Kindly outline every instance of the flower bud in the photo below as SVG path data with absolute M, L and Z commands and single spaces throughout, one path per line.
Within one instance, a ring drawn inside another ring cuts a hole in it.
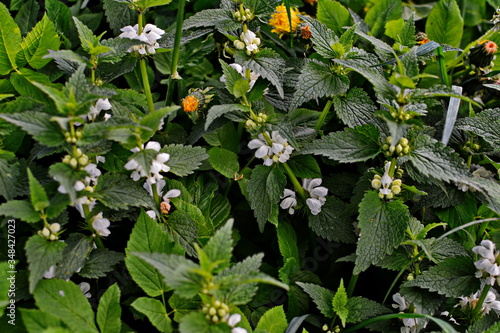
M 400 193 L 401 191 L 401 187 L 397 185 L 393 185 L 391 188 L 391 190 L 392 194 L 396 195 Z
M 395 150 L 397 154 L 400 154 L 403 150 L 403 146 L 401 144 L 397 144 L 399 145 L 396 145 Z
M 406 138 L 402 138 L 399 140 L 399 144 L 403 146 L 403 147 L 408 145 L 409 144 L 409 140 Z
M 208 312 L 209 315 L 211 316 L 215 316 L 217 312 L 215 308 L 214 307 L 210 307 L 209 311 Z
M 392 136 L 388 136 L 385 141 L 388 145 L 389 144 L 392 142 Z
M 89 158 L 85 155 L 84 155 L 78 158 L 78 164 L 82 166 L 86 166 L 88 164 L 89 160 Z
M 386 199 L 390 199 L 389 200 L 393 198 L 394 194 L 392 192 L 390 193 L 386 195 L 385 194 Z
M 222 318 L 228 313 L 223 309 L 219 309 L 217 312 L 218 316 L 221 318 Z
M 214 315 L 211 319 L 213 323 L 218 323 L 219 321 L 219 317 L 218 317 Z
M 409 146 L 405 146 L 403 149 L 403 154 L 407 155 L 410 151 L 410 147 Z
M 392 181 L 392 185 L 399 186 L 403 185 L 402 184 L 402 183 L 401 179 L 396 179 Z
M 385 195 L 383 193 L 379 192 L 378 191 L 378 195 L 380 199 L 384 199 Z
M 389 149 L 389 144 L 384 144 L 382 147 L 383 150 L 386 151 Z
M 392 154 L 395 150 L 396 149 L 395 146 L 390 146 L 389 148 L 389 152 Z
M 50 234 L 49 239 L 49 240 L 54 241 L 58 239 L 58 237 L 56 235 L 52 234 Z
M 235 40 L 234 43 L 233 43 L 236 48 L 240 50 L 244 50 L 246 46 L 245 43 L 240 40 Z
M 373 179 L 371 183 L 372 187 L 377 190 L 380 189 L 381 185 L 381 181 L 378 179 Z
M 90 186 L 86 186 L 84 189 L 85 191 L 93 193 L 94 192 L 94 188 Z
M 76 168 L 78 166 L 78 162 L 75 158 L 71 158 L 68 164 L 73 168 Z
M 328 325 L 326 324 L 325 324 L 322 326 L 322 330 L 325 331 L 329 330 L 328 329 Z
M 64 157 L 62 162 L 66 164 L 69 164 L 71 157 L 70 155 L 67 155 Z
M 52 233 L 56 233 L 60 231 L 61 228 L 59 223 L 54 223 L 50 225 L 50 229 Z
M 221 306 L 221 302 L 218 300 L 217 299 L 214 303 L 214 307 L 219 308 Z
M 51 234 L 50 230 L 48 228 L 44 227 L 42 231 L 43 232 L 41 232 L 44 237 L 48 238 Z

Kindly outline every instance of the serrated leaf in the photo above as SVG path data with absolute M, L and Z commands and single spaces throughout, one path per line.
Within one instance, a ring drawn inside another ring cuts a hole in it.
M 194 172 L 200 166 L 202 161 L 208 158 L 208 155 L 205 150 L 201 147 L 195 147 L 188 145 L 182 145 L 175 144 L 164 146 L 161 150 L 162 153 L 168 153 L 170 156 L 170 158 L 166 164 L 170 167 L 170 171 L 176 175 L 182 177 L 186 176 Z
M 373 116 L 374 113 L 377 109 L 365 91 L 356 87 L 349 90 L 345 95 L 333 97 L 333 103 L 334 109 L 337 115 L 348 127 L 353 128 L 360 125 L 377 123 L 378 119 Z
M 151 7 L 160 6 L 169 4 L 172 0 L 140 0 L 135 2 L 135 5 L 144 10 Z
M 458 6 L 456 0 L 440 0 L 432 9 L 427 18 L 425 31 L 429 38 L 429 39 L 439 43 L 459 47 L 463 32 L 464 23 Z
M 347 306 L 348 304 L 348 296 L 345 289 L 343 282 L 343 279 L 341 279 L 340 284 L 332 300 L 332 309 L 341 320 L 343 328 L 344 326 L 345 328 L 346 321 L 348 317 L 349 313 L 349 310 Z
M 27 171 L 29 182 L 30 194 L 30 198 L 32 206 L 37 212 L 41 212 L 49 206 L 49 201 L 45 190 L 35 177 L 33 175 L 30 169 L 28 167 Z
M 351 163 L 363 161 L 376 157 L 380 153 L 379 135 L 379 131 L 374 125 L 369 124 L 356 127 L 355 129 L 347 128 L 342 132 L 333 132 L 328 135 L 305 146 L 300 152 L 300 154 L 307 154 L 322 155 L 334 160 L 344 163 Z
M 497 109 L 487 109 L 482 111 L 475 116 L 477 117 L 471 117 L 459 119 L 456 124 L 456 128 L 466 131 L 472 132 L 484 138 L 495 149 L 500 149 L 500 109 L 496 108 Z
M 316 215 L 309 215 L 309 227 L 319 236 L 335 242 L 350 243 L 355 243 L 356 239 L 351 219 L 349 215 L 346 211 L 346 204 L 333 196 L 328 196 L 326 202 L 321 208 L 321 212 Z
M 97 311 L 97 315 L 96 319 L 101 333 L 121 333 L 121 315 L 120 296 L 121 292 L 117 284 L 115 283 L 107 289 L 105 293 L 100 298 L 98 307 Z
M 62 146 L 65 142 L 64 136 L 59 127 L 55 122 L 51 121 L 52 116 L 50 114 L 34 111 L 25 111 L 21 113 L 7 114 L 0 114 L 0 118 L 1 118 L 20 127 L 35 138 L 38 141 L 43 144 L 50 147 Z
M 186 251 L 188 255 L 196 257 L 197 255 L 193 245 L 197 240 L 199 233 L 196 223 L 188 213 L 182 210 L 175 210 L 169 217 L 168 224 L 169 230 L 179 242 Z
M 189 299 L 185 299 L 178 296 L 178 295 L 174 294 L 169 298 L 168 302 L 169 306 L 173 309 L 174 314 L 173 321 L 179 322 L 184 315 L 194 312 L 199 309 L 202 303 L 201 298 L 197 297 Z
M 325 317 L 329 318 L 333 318 L 335 314 L 332 307 L 332 301 L 334 296 L 333 292 L 325 288 L 315 284 L 310 283 L 296 282 L 311 298 L 314 302 L 320 311 Z
M 44 67 L 50 60 L 43 57 L 48 53 L 48 50 L 58 50 L 60 44 L 60 40 L 54 26 L 45 13 L 43 17 L 35 26 L 24 39 L 21 45 L 24 55 L 30 66 L 36 69 Z
M 376 37 L 380 37 L 383 35 L 386 22 L 400 18 L 402 15 L 402 4 L 400 0 L 382 0 L 377 2 L 370 8 L 365 17 L 366 23 L 371 26 L 372 30 L 371 31 L 372 35 Z
M 301 71 L 296 84 L 296 89 L 292 103 L 292 109 L 295 109 L 304 103 L 310 100 L 333 95 L 341 95 L 347 92 L 349 85 L 349 79 L 343 75 L 338 75 L 332 71 L 328 65 L 315 60 L 312 60 L 307 62 Z
M 203 251 L 206 255 L 209 261 L 217 264 L 216 269 L 213 271 L 216 272 L 223 270 L 229 266 L 233 248 L 232 244 L 233 242 L 232 238 L 232 234 L 233 220 L 231 219 L 221 228 L 214 234 L 203 248 Z M 200 262 L 201 265 L 201 259 Z
M 237 70 L 220 59 L 219 58 L 219 63 L 221 64 L 224 77 L 225 77 L 225 84 L 226 88 L 229 92 L 230 93 L 234 95 L 234 86 L 237 81 L 242 79 L 243 77 L 242 76 Z M 242 96 L 234 96 L 238 98 Z M 206 128 L 208 127 L 206 124 Z
M 6 154 L 0 152 L 0 194 L 7 200 L 12 200 L 18 193 L 14 184 L 17 184 L 18 177 L 20 173 L 19 167 L 19 163 L 17 159 L 14 154 L 10 153 Z
M 113 0 L 104 0 L 103 7 L 106 19 L 115 34 L 116 35 L 120 34 L 120 29 L 125 26 L 130 25 L 134 25 L 137 21 L 137 11 L 132 10 L 126 5 L 120 4 Z
M 323 57 L 328 59 L 335 58 L 337 54 L 332 49 L 331 45 L 338 41 L 338 38 L 333 31 L 329 29 L 326 25 L 311 17 L 307 16 L 299 16 L 309 27 L 312 35 L 311 39 L 314 45 L 314 49 Z
M 295 155 L 288 160 L 287 164 L 294 173 L 298 178 L 322 178 L 320 167 L 315 158 L 310 155 Z
M 352 25 L 352 20 L 348 10 L 338 2 L 333 0 L 323 0 L 318 2 L 317 15 L 317 19 L 340 36 L 344 32 L 343 27 Z
M 142 118 L 140 121 L 140 125 L 151 128 L 148 132 L 147 130 L 143 130 L 141 135 L 141 139 L 145 142 L 149 140 L 155 133 L 163 127 L 163 122 L 164 118 L 168 116 L 169 114 L 178 110 L 180 106 L 170 106 L 168 107 L 160 108 Z
M 110 48 L 105 46 L 101 45 L 99 41 L 102 35 L 97 37 L 93 35 L 92 30 L 81 21 L 77 17 L 73 16 L 73 20 L 77 29 L 81 45 L 84 50 L 91 55 L 95 55 L 103 53 L 110 51 Z
M 435 293 L 416 287 L 401 287 L 400 290 L 401 295 L 403 295 L 408 302 L 412 303 L 417 313 L 429 314 L 434 313 L 438 309 L 441 304 L 440 298 L 437 298 Z
M 410 287 L 415 286 L 439 293 L 448 297 L 458 297 L 472 294 L 480 288 L 480 280 L 475 277 L 475 273 L 476 269 L 472 260 L 470 257 L 453 257 L 445 260 L 441 263 L 432 267 L 418 275 L 414 280 L 406 282 L 404 285 Z
M 382 314 L 391 312 L 389 309 L 378 303 L 374 301 L 361 297 L 352 297 L 348 299 L 346 307 L 349 313 L 346 322 L 349 323 L 355 323 L 360 322 L 366 319 Z
M 193 332 L 206 333 L 222 333 L 220 328 L 218 329 L 206 319 L 204 313 L 194 311 L 181 318 L 179 327 L 180 333 L 189 333 Z M 227 328 L 227 325 L 224 326 Z
M 30 275 L 29 276 L 29 289 L 31 294 L 34 291 L 37 284 L 43 277 L 45 271 L 49 270 L 50 266 L 55 265 L 62 257 L 63 250 L 67 244 L 57 241 L 53 242 L 49 241 L 38 235 L 32 235 L 25 244 L 25 249 L 29 266 Z
M 249 107 L 243 105 L 237 104 L 225 104 L 221 105 L 215 105 L 210 108 L 207 113 L 207 116 L 204 127 L 206 132 L 208 130 L 210 125 L 212 124 L 214 120 L 226 114 L 227 113 L 234 111 L 250 111 Z
M 410 217 L 408 207 L 398 200 L 387 202 L 381 200 L 376 191 L 369 191 L 364 196 L 359 206 L 359 215 L 358 220 L 361 233 L 356 252 L 357 256 L 354 274 L 358 274 L 368 268 L 371 264 L 375 264 L 384 258 L 386 255 L 391 254 L 404 238 L 404 232 L 407 228 Z
M 277 204 L 283 194 L 286 183 L 286 177 L 281 171 L 276 168 L 268 167 L 261 165 L 257 165 L 253 171 L 247 187 L 248 195 L 252 209 L 259 225 L 259 229 L 262 233 L 266 222 L 271 216 L 273 205 Z
M 63 252 L 63 256 L 56 270 L 56 277 L 62 279 L 66 280 L 70 279 L 75 272 L 82 268 L 94 246 L 94 241 L 91 237 L 87 237 L 82 234 L 77 233 L 73 233 L 65 240 L 66 246 Z
M 31 203 L 25 200 L 11 200 L 0 205 L 0 215 L 17 218 L 29 223 L 34 223 L 40 221 L 41 219 L 39 212 L 35 211 Z
M 171 320 L 166 312 L 166 310 L 162 303 L 158 300 L 150 298 L 144 297 L 140 297 L 134 301 L 131 305 L 133 308 L 147 316 L 150 321 L 160 332 L 164 332 L 168 333 L 173 331 Z
M 162 253 L 173 253 L 174 244 L 166 233 L 160 227 L 157 222 L 149 217 L 146 213 L 142 211 L 133 229 L 129 240 L 127 244 L 125 262 L 128 270 L 133 279 L 149 296 L 154 297 L 158 296 L 168 290 L 161 276 L 153 266 L 135 256 L 131 255 L 131 252 L 144 252 L 151 253 L 155 252 Z
M 288 326 L 288 323 L 282 305 L 281 306 L 277 306 L 270 309 L 266 311 L 260 319 L 255 329 L 257 333 L 260 329 L 264 332 L 284 333 Z
M 20 310 L 23 323 L 28 333 L 42 332 L 51 327 L 61 327 L 64 325 L 63 322 L 53 315 L 49 313 L 43 311 L 32 309 L 22 308 L 18 310 Z
M 130 206 L 139 207 L 154 207 L 155 205 L 153 199 L 144 189 L 139 182 L 136 182 L 126 175 L 122 174 L 118 174 L 106 173 L 99 178 L 99 182 L 95 190 L 95 197 L 99 199 L 99 201 L 109 208 L 117 210 L 126 209 Z
M 283 262 L 290 258 L 294 258 L 299 263 L 299 254 L 297 244 L 297 237 L 295 231 L 291 225 L 285 222 L 280 222 L 277 227 L 277 231 L 278 241 L 280 252 L 283 257 Z
M 0 75 L 7 75 L 12 69 L 16 68 L 16 56 L 21 48 L 21 32 L 18 26 L 11 17 L 7 8 L 3 3 L 0 3 L 0 22 L 3 22 L 0 26 L 0 54 L 3 54 L 0 58 Z
M 48 279 L 40 282 L 37 287 L 34 293 L 34 297 L 37 305 L 41 310 L 52 314 L 60 319 L 74 332 L 98 332 L 94 322 L 94 313 L 89 303 L 79 287 L 71 281 L 67 281 L 56 279 Z
M 209 157 L 208 159 L 213 168 L 217 171 L 223 175 L 228 178 L 233 179 L 238 172 L 240 168 L 238 161 L 238 156 L 234 153 L 228 150 L 222 148 L 216 147 L 212 147 L 208 152 Z
M 223 33 L 227 33 L 229 31 L 234 31 L 241 27 L 240 23 L 235 21 L 232 15 L 232 11 L 227 9 L 206 9 L 195 14 L 190 17 L 184 21 L 183 26 L 184 29 L 188 29 L 196 27 L 209 27 L 214 26 Z
M 94 249 L 90 254 L 89 258 L 85 263 L 81 270 L 78 274 L 84 278 L 95 279 L 106 276 L 106 274 L 112 271 L 117 263 L 124 260 L 124 254 L 118 252 L 112 251 L 105 249 Z
M 70 197 L 71 202 L 75 201 L 77 197 L 77 193 L 74 187 L 75 183 L 79 181 L 88 175 L 85 171 L 81 171 L 75 170 L 65 163 L 57 163 L 49 166 L 49 175 L 61 184 Z

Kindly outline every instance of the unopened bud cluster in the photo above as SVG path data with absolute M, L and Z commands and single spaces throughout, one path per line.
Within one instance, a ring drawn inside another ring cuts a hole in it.
M 397 123 L 398 122 L 402 122 L 410 120 L 414 115 L 412 114 L 407 110 L 403 107 L 398 111 L 395 110 L 391 111 L 391 115 Z
M 383 145 L 382 144 L 382 149 L 387 157 L 393 157 L 391 156 L 400 157 L 407 155 L 410 151 L 409 140 L 405 138 L 401 138 L 396 145 L 392 145 L 392 137 L 390 136 L 388 137 L 387 137 Z
M 233 18 L 242 23 L 245 22 L 251 21 L 255 16 L 250 9 L 247 8 L 243 9 L 242 7 L 242 10 L 238 10 L 234 12 L 233 13 Z
M 340 329 L 338 325 L 331 329 L 329 328 L 327 324 L 326 324 L 322 326 L 322 331 L 323 331 L 327 333 L 339 333 L 340 331 Z
M 49 227 L 45 227 L 40 231 L 38 231 L 38 234 L 48 240 L 53 241 L 58 240 L 58 236 L 60 233 L 61 227 L 59 223 L 54 223 L 49 225 Z
M 390 177 L 389 173 L 391 162 L 387 162 L 385 165 L 385 171 L 383 176 L 376 174 L 372 180 L 371 184 L 374 189 L 379 191 L 378 195 L 380 199 L 385 199 L 390 200 L 394 198 L 394 195 L 397 195 L 401 192 L 402 180 L 396 177 L 402 177 L 403 171 L 404 170 L 398 169 L 394 174 L 395 177 Z
M 264 125 L 266 122 L 268 117 L 267 115 L 263 113 L 259 113 L 257 116 L 252 119 L 249 119 L 247 120 L 245 125 L 248 129 L 253 130 L 260 126 Z
M 75 133 L 65 132 L 64 134 L 66 143 L 75 144 L 76 142 L 82 138 L 82 134 L 81 130 L 76 129 Z
M 84 154 L 81 150 L 77 148 L 77 149 L 74 150 L 74 154 L 72 155 L 66 155 L 63 159 L 63 163 L 70 165 L 73 169 L 82 169 L 88 165 L 90 161 L 88 156 Z
M 229 315 L 229 309 L 228 305 L 217 300 L 212 303 L 206 303 L 202 309 L 203 314 L 204 313 L 207 320 L 215 324 L 223 322 L 227 322 Z

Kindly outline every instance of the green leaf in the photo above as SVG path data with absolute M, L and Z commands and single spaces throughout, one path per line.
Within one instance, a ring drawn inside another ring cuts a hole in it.
M 345 203 L 333 196 L 328 196 L 325 204 L 321 208 L 321 212 L 316 215 L 309 215 L 309 227 L 319 236 L 335 242 L 350 243 L 355 243 L 356 239 L 351 217 L 347 210 L 347 206 Z
M 71 12 L 69 8 L 63 3 L 57 0 L 45 0 L 45 7 L 47 14 L 49 18 L 55 25 L 58 32 L 64 35 L 65 34 L 69 35 L 68 38 L 72 35 L 71 31 L 75 28 L 71 19 Z
M 134 301 L 131 305 L 133 308 L 147 316 L 151 323 L 161 332 L 173 332 L 171 320 L 166 312 L 166 310 L 162 303 L 158 300 L 146 297 L 140 297 Z
M 349 90 L 346 95 L 338 96 L 333 96 L 333 105 L 337 115 L 348 127 L 353 128 L 360 125 L 377 123 L 377 120 L 373 115 L 377 109 L 365 91 L 360 88 L 356 87 Z
M 210 108 L 207 113 L 207 117 L 205 123 L 205 130 L 208 130 L 213 121 L 227 113 L 234 111 L 248 111 L 249 107 L 243 105 L 237 104 L 224 104 L 222 105 L 215 105 Z
M 221 63 L 223 74 L 225 77 L 225 85 L 227 90 L 233 95 L 234 95 L 234 89 L 235 83 L 243 78 L 242 76 L 237 70 L 220 59 L 219 60 L 220 65 Z M 242 96 L 234 96 L 238 98 Z M 206 127 L 208 127 L 207 124 Z
M 222 330 L 216 326 L 212 324 L 206 319 L 204 314 L 200 312 L 194 312 L 194 311 L 182 317 L 179 327 L 180 333 L 190 333 L 194 332 L 201 333 L 224 333 L 227 331 Z M 229 326 L 225 325 L 226 329 Z
M 178 295 L 174 294 L 169 298 L 168 303 L 172 309 L 174 313 L 174 318 L 173 316 L 174 321 L 179 322 L 182 317 L 199 309 L 202 303 L 201 298 L 197 296 L 197 297 L 189 299 L 185 299 L 178 296 Z
M 222 148 L 216 147 L 212 147 L 208 152 L 209 157 L 208 159 L 213 168 L 217 171 L 223 175 L 228 178 L 233 179 L 238 172 L 240 168 L 238 161 L 238 156 L 234 153 L 228 150 Z
M 330 29 L 334 31 L 337 35 L 341 35 L 344 31 L 343 27 L 352 25 L 352 21 L 351 16 L 349 12 L 343 5 L 338 2 L 334 0 L 318 0 L 317 17 L 318 21 L 324 24 Z
M 24 55 L 30 66 L 36 69 L 44 67 L 51 59 L 42 58 L 48 53 L 48 49 L 54 50 L 58 50 L 60 44 L 60 40 L 53 24 L 48 17 L 46 13 L 41 20 L 36 25 L 28 34 L 24 39 L 21 45 Z
M 471 257 L 452 257 L 435 266 L 431 267 L 413 280 L 405 283 L 405 286 L 415 286 L 439 293 L 448 297 L 458 297 L 472 294 L 480 288 L 480 280 L 475 277 L 475 273 L 476 269 Z
M 108 47 L 101 45 L 99 41 L 102 35 L 97 37 L 93 35 L 92 30 L 76 17 L 73 17 L 73 20 L 77 29 L 81 44 L 82 48 L 88 53 L 92 55 L 96 55 L 110 51 L 111 49 Z
M 116 283 L 109 287 L 106 291 L 100 298 L 98 307 L 97 312 L 97 322 L 101 333 L 121 333 L 121 322 L 120 289 Z
M 12 69 L 16 68 L 16 56 L 21 48 L 21 31 L 10 15 L 6 6 L 2 3 L 0 3 L 0 22 L 3 22 L 0 25 L 0 75 L 7 75 Z
M 333 310 L 336 314 L 341 320 L 343 328 L 344 326 L 345 328 L 346 321 L 349 315 L 349 309 L 347 308 L 348 300 L 348 296 L 345 289 L 343 282 L 343 279 L 341 279 L 339 287 L 333 297 L 332 302 L 332 306 Z
M 121 33 L 120 29 L 125 26 L 130 25 L 134 25 L 137 21 L 138 14 L 137 11 L 130 9 L 127 5 L 121 4 L 113 0 L 104 0 L 103 7 L 107 22 L 108 22 L 110 27 L 112 28 L 115 35 L 119 35 Z
M 1 271 L 0 276 L 0 316 L 3 316 L 4 311 L 7 306 L 10 305 L 10 299 L 8 296 L 11 282 L 10 277 L 10 272 L 15 269 L 15 264 L 10 264 L 6 261 L 4 262 L 0 262 L 0 267 Z
M 78 233 L 73 233 L 65 240 L 66 246 L 63 251 L 63 255 L 56 270 L 56 277 L 62 279 L 66 280 L 70 279 L 75 272 L 82 268 L 94 246 L 94 240 L 91 238 Z
M 338 41 L 338 38 L 333 31 L 324 24 L 313 18 L 308 16 L 300 16 L 301 18 L 310 28 L 312 36 L 311 39 L 314 45 L 314 50 L 323 57 L 328 59 L 335 58 L 337 55 L 331 46 Z
M 175 245 L 168 236 L 161 228 L 156 221 L 152 219 L 142 210 L 133 229 L 129 240 L 127 244 L 125 262 L 128 270 L 132 278 L 149 296 L 154 297 L 161 295 L 168 289 L 164 283 L 163 279 L 153 266 L 135 256 L 131 255 L 131 252 L 144 252 L 151 253 L 155 252 L 162 253 L 174 253 Z
M 263 332 L 276 333 L 284 333 L 288 326 L 287 320 L 282 306 L 277 306 L 267 310 L 264 314 L 260 319 L 255 329 L 255 333 L 262 329 Z
M 286 183 L 286 177 L 279 169 L 275 168 L 259 165 L 253 170 L 251 178 L 248 183 L 247 189 L 251 207 L 257 220 L 261 233 L 264 229 L 264 226 L 267 220 L 271 217 L 273 206 L 279 202 L 280 198 L 283 194 Z
M 400 19 L 387 22 L 385 26 L 385 34 L 393 39 L 397 42 L 404 46 L 412 48 L 415 44 L 415 20 L 413 13 L 405 22 L 401 17 Z
M 25 200 L 11 200 L 0 205 L 0 215 L 17 218 L 29 223 L 34 223 L 40 221 L 41 219 L 39 212 L 35 211 L 31 203 Z
M 232 15 L 232 10 L 224 8 L 225 9 L 207 9 L 199 12 L 185 20 L 183 25 L 183 29 L 189 29 L 195 27 L 209 27 L 214 26 L 223 33 L 227 33 L 230 31 L 234 31 L 242 26 L 239 22 L 235 21 Z
M 182 210 L 175 210 L 169 217 L 169 221 L 168 225 L 169 229 L 179 242 L 186 251 L 188 255 L 196 257 L 197 255 L 193 245 L 197 240 L 199 233 L 198 228 L 196 223 L 188 213 Z
M 295 155 L 288 160 L 287 164 L 294 173 L 298 178 L 322 178 L 320 167 L 315 158 L 310 155 Z
M 142 141 L 145 142 L 149 140 L 163 125 L 163 119 L 169 115 L 169 114 L 178 110 L 180 106 L 172 106 L 168 107 L 161 108 L 147 115 L 140 120 L 140 125 L 150 128 L 152 130 L 146 131 L 148 130 L 143 130 L 141 136 Z
M 284 98 L 283 81 L 284 74 L 286 70 L 285 65 L 285 61 L 279 54 L 272 50 L 267 48 L 261 50 L 250 58 L 245 55 L 242 51 L 235 54 L 235 62 L 239 64 L 243 67 L 252 70 L 254 73 L 259 74 L 265 79 L 269 80 L 276 88 L 281 98 Z
M 51 121 L 52 116 L 50 114 L 34 111 L 25 111 L 21 113 L 7 114 L 0 114 L 0 118 L 1 118 L 20 127 L 35 138 L 38 141 L 43 144 L 50 147 L 62 146 L 65 142 L 64 136 L 59 127 L 55 122 Z
M 386 255 L 391 254 L 404 238 L 404 232 L 407 228 L 410 217 L 408 207 L 398 200 L 387 202 L 381 200 L 376 191 L 369 191 L 364 196 L 359 206 L 359 215 L 358 220 L 361 233 L 356 252 L 357 256 L 354 274 L 358 274 L 368 268 L 371 264 L 375 264 L 384 258 Z
M 334 160 L 344 163 L 351 163 L 363 161 L 376 157 L 380 153 L 379 135 L 379 131 L 374 125 L 369 124 L 356 127 L 355 129 L 347 128 L 342 132 L 333 132 L 328 135 L 305 146 L 300 152 L 300 154 L 307 154 L 322 155 Z
M 160 6 L 169 4 L 172 0 L 139 0 L 134 3 L 135 6 L 142 9 L 142 11 L 143 11 L 148 8 L 156 6 Z
M 203 248 L 203 252 L 204 252 L 211 263 L 216 264 L 216 268 L 215 272 L 221 271 L 228 267 L 230 262 L 231 257 L 233 248 L 232 244 L 233 242 L 232 238 L 232 234 L 233 220 L 231 219 L 221 228 L 214 234 Z M 201 265 L 201 259 L 200 262 Z
M 365 17 L 365 20 L 368 25 L 371 26 L 371 34 L 376 37 L 382 37 L 385 27 L 386 22 L 393 20 L 399 19 L 402 15 L 402 2 L 399 0 L 379 0 L 370 8 Z
M 500 149 L 500 109 L 496 108 L 497 109 L 488 109 L 484 110 L 479 113 L 474 117 L 470 117 L 458 119 L 456 123 L 456 128 L 466 131 L 472 132 L 482 137 L 496 150 Z
M 455 47 L 459 47 L 462 37 L 464 27 L 464 23 L 458 6 L 456 0 L 440 0 L 432 9 L 427 18 L 425 30 L 430 40 L 432 40 L 441 44 L 446 44 Z
M 50 100 L 39 86 L 42 83 L 46 85 L 50 85 L 50 78 L 46 75 L 39 72 L 35 72 L 27 68 L 22 68 L 17 71 L 11 74 L 10 80 L 13 86 L 16 90 L 21 96 L 28 96 L 34 99 L 47 105 L 52 105 Z
M 34 0 L 27 0 L 23 1 L 16 16 L 14 20 L 18 25 L 21 31 L 21 35 L 26 35 L 31 28 L 37 23 L 38 15 L 40 8 L 38 1 Z M 24 66 L 24 65 L 17 61 L 17 66 Z M 19 61 L 19 57 L 17 60 Z
M 280 252 L 283 257 L 283 262 L 290 258 L 294 258 L 298 263 L 300 259 L 299 256 L 299 251 L 297 245 L 297 237 L 295 231 L 291 225 L 285 222 L 280 222 L 277 227 L 277 231 L 278 241 Z
M 38 235 L 32 235 L 25 244 L 25 249 L 29 266 L 29 289 L 31 294 L 34 291 L 37 284 L 43 277 L 44 273 L 49 270 L 50 266 L 55 265 L 62 257 L 63 251 L 66 246 L 66 243 L 55 241 L 53 242 L 49 241 Z
M 90 254 L 88 259 L 78 274 L 84 278 L 95 279 L 106 276 L 110 272 L 113 270 L 115 265 L 119 262 L 124 260 L 124 256 L 123 253 L 112 251 L 105 249 L 94 249 Z
M 55 279 L 41 280 L 34 293 L 36 304 L 41 310 L 52 314 L 60 319 L 70 328 L 72 332 L 98 332 L 94 322 L 94 313 L 87 299 L 82 293 L 80 287 L 70 281 Z
M 20 308 L 21 315 L 23 323 L 26 328 L 27 332 L 31 333 L 42 332 L 47 332 L 46 329 L 59 327 L 63 327 L 64 323 L 52 314 L 43 311 L 32 309 Z
M 6 154 L 1 152 L 0 157 L 0 194 L 7 200 L 12 200 L 18 193 L 15 184 L 17 184 L 19 173 L 20 175 L 19 163 L 15 155 L 10 153 Z
M 295 109 L 304 103 L 310 100 L 335 95 L 341 95 L 347 92 L 349 85 L 349 80 L 346 76 L 337 74 L 331 70 L 330 66 L 313 59 L 313 60 L 307 62 L 305 66 L 302 69 L 296 84 L 296 89 L 292 103 L 291 110 Z
M 45 190 L 35 177 L 33 175 L 30 169 L 28 167 L 27 172 L 29 181 L 30 193 L 30 197 L 32 206 L 37 212 L 41 212 L 49 206 L 49 201 Z
M 352 297 L 348 299 L 346 307 L 349 313 L 346 322 L 349 323 L 356 323 L 381 314 L 390 313 L 391 311 L 387 308 L 380 304 L 374 301 L 361 297 Z
M 99 201 L 109 208 L 117 210 L 126 209 L 130 206 L 139 207 L 155 207 L 154 201 L 150 195 L 144 189 L 140 182 L 136 182 L 126 175 L 122 174 L 118 174 L 106 173 L 99 178 L 99 182 L 95 190 L 95 197 L 99 199 Z
M 314 302 L 320 311 L 325 317 L 329 318 L 333 318 L 335 314 L 332 307 L 332 301 L 334 296 L 333 292 L 325 288 L 315 284 L 310 283 L 296 282 L 311 298 Z
M 160 152 L 169 154 L 170 158 L 167 163 L 170 168 L 170 172 L 171 172 L 178 176 L 183 177 L 188 175 L 194 172 L 201 164 L 201 162 L 208 158 L 208 156 L 204 148 L 200 147 L 195 147 L 188 145 L 171 144 L 163 147 Z
M 70 198 L 71 202 L 75 201 L 77 197 L 77 193 L 74 188 L 75 182 L 79 181 L 89 174 L 84 171 L 79 171 L 75 170 L 65 163 L 57 163 L 49 166 L 49 175 L 52 177 L 62 185 L 68 193 Z

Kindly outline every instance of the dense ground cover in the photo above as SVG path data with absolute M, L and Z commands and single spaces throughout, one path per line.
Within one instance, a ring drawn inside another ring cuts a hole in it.
M 0 303 L 1 332 L 246 332 L 265 333 L 378 331 L 383 332 L 500 332 L 500 249 L 500 184 L 500 63 L 496 59 L 500 13 L 498 0 L 441 0 L 437 1 L 367 0 L 224 0 L 220 1 L 150 0 L 24 0 L 0 0 L 0 194 L 1 198 Z

